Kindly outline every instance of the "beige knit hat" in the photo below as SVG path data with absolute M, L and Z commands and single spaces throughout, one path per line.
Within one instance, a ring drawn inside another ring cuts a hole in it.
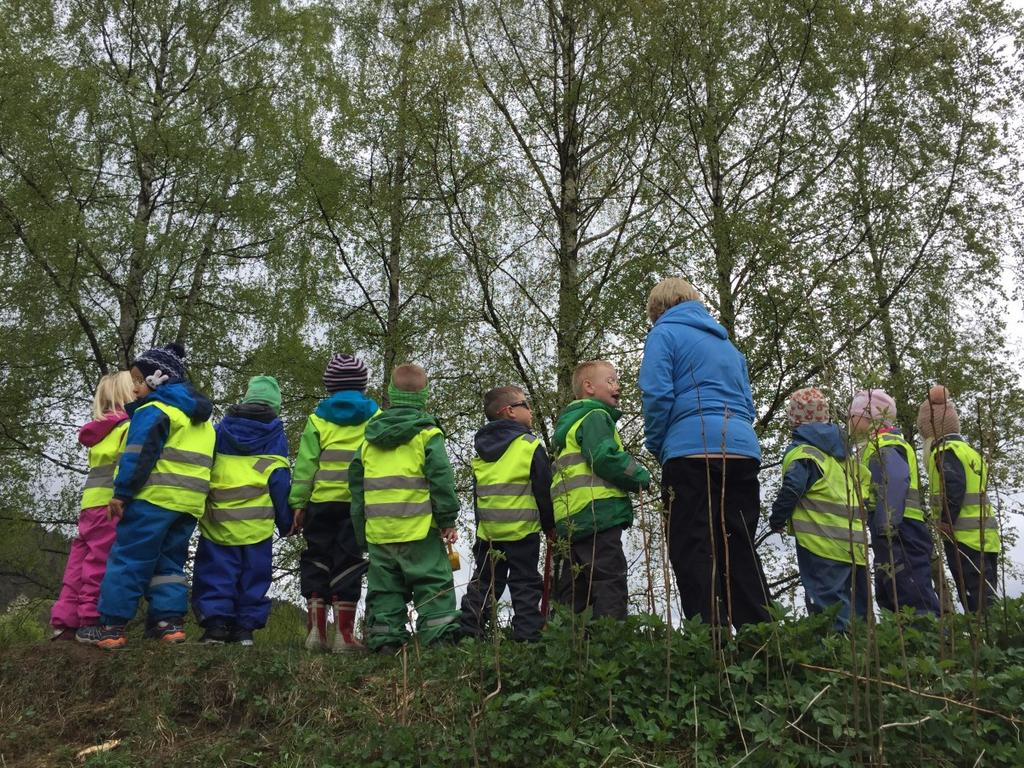
M 960 433 L 960 422 L 956 411 L 947 388 L 941 385 L 934 385 L 929 390 L 928 397 L 918 410 L 917 425 L 922 437 L 934 440 L 950 434 Z

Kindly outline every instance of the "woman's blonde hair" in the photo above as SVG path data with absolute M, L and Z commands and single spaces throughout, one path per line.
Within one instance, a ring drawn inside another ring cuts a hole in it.
M 98 383 L 92 406 L 92 417 L 97 420 L 103 418 L 107 412 L 124 410 L 124 405 L 135 399 L 132 377 L 128 371 L 120 371 L 116 373 L 104 375 Z
M 653 324 L 664 312 L 680 303 L 687 301 L 701 301 L 696 289 L 686 280 L 681 278 L 666 278 L 659 283 L 651 290 L 648 301 L 647 308 L 648 317 Z

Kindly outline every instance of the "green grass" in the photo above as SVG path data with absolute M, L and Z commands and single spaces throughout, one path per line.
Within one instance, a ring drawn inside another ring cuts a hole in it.
M 134 638 L 128 650 L 112 655 L 72 644 L 15 643 L 0 658 L 0 766 L 456 766 L 467 765 L 552 766 L 911 765 L 1024 765 L 1024 614 L 1018 601 L 994 611 L 990 626 L 974 634 L 963 618 L 945 626 L 904 616 L 848 637 L 824 634 L 829 617 L 782 621 L 747 632 L 715 654 L 706 628 L 696 623 L 671 633 L 657 618 L 633 617 L 624 625 L 596 622 L 584 633 L 567 616 L 558 616 L 539 645 L 518 645 L 505 640 L 407 652 L 397 657 L 312 655 L 301 650 L 299 627 L 284 638 L 257 637 L 256 649 L 192 644 L 166 648 Z M 108 742 L 117 744 L 86 757 L 76 757 L 83 749 Z

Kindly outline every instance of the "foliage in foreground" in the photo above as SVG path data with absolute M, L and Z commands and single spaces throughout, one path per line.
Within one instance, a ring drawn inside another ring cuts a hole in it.
M 124 653 L 108 655 L 74 645 L 21 644 L 8 650 L 0 661 L 0 756 L 4 765 L 217 766 L 608 765 L 918 765 L 1021 765 L 1024 755 L 1018 731 L 1024 720 L 1024 614 L 1020 601 L 1010 601 L 993 613 L 990 625 L 973 634 L 962 616 L 943 625 L 907 617 L 847 636 L 822 636 L 828 617 L 782 622 L 745 633 L 714 655 L 707 628 L 695 623 L 670 633 L 659 620 L 637 615 L 623 625 L 593 624 L 587 634 L 560 615 L 541 644 L 469 643 L 391 658 L 309 655 L 295 645 L 264 644 L 252 650 L 192 645 L 168 649 L 137 641 Z M 81 750 L 101 744 L 109 748 L 80 757 Z

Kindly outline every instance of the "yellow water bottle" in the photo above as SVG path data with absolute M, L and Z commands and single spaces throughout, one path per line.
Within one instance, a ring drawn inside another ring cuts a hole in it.
M 451 543 L 448 543 L 448 558 L 453 572 L 460 570 L 461 566 L 460 557 L 458 552 L 454 550 Z

